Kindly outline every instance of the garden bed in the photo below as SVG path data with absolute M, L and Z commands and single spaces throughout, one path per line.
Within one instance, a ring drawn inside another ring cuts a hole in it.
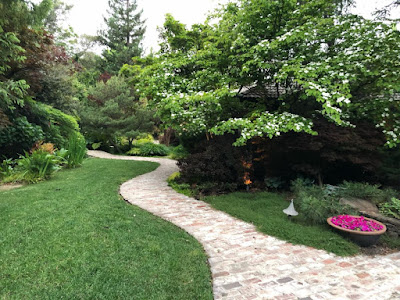
M 255 225 L 261 232 L 287 241 L 294 244 L 301 244 L 334 253 L 341 256 L 346 256 L 358 254 L 373 255 L 383 255 L 399 251 L 400 249 L 400 239 L 391 237 L 387 234 L 384 235 L 377 245 L 365 248 L 359 247 L 348 239 L 339 234 L 334 232 L 327 224 L 319 224 L 311 225 L 300 215 L 289 220 L 287 216 L 281 211 L 289 205 L 286 194 L 258 192 L 256 193 L 235 193 L 219 196 L 211 196 L 203 198 L 202 200 L 209 203 L 217 209 L 224 211 L 233 216 Z

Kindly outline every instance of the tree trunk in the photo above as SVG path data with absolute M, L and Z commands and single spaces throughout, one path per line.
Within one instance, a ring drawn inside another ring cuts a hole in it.
M 173 133 L 173 129 L 170 127 L 165 130 L 164 129 L 164 134 L 161 142 L 167 146 L 171 145 L 170 144 L 172 133 Z
M 323 187 L 323 181 L 322 176 L 320 171 L 318 171 L 317 177 L 318 183 L 321 188 Z
M 126 41 L 126 46 L 129 47 L 130 43 L 130 38 L 129 25 L 130 27 L 129 20 L 129 10 L 130 0 L 126 0 L 126 10 L 127 24 Z

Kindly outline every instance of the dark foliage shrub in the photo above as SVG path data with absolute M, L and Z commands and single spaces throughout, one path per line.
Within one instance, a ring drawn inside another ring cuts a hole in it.
M 39 126 L 35 124 L 29 122 L 25 116 L 19 117 L 13 120 L 12 125 L 2 128 L 0 128 L 0 157 L 4 157 L 15 158 L 19 155 L 30 149 L 36 142 L 44 139 L 45 135 L 43 129 Z
M 196 197 L 196 198 L 200 198 L 203 196 L 222 194 L 236 192 L 239 188 L 239 184 L 235 183 L 211 182 L 207 182 L 197 185 L 192 185 L 192 188 Z
M 400 190 L 400 146 L 390 149 L 382 149 L 381 153 L 383 157 L 383 162 L 381 167 L 379 171 L 379 175 L 383 184 L 386 186 L 391 186 L 399 190 Z
M 265 186 L 269 189 L 276 190 L 280 189 L 284 187 L 285 181 L 280 177 L 267 177 L 269 178 L 265 178 L 264 182 Z
M 356 128 L 339 127 L 324 120 L 317 120 L 314 125 L 315 129 L 319 134 L 315 136 L 298 133 L 289 133 L 275 139 L 258 139 L 253 141 L 255 158 L 259 161 L 255 167 L 260 173 L 260 177 L 280 177 L 289 181 L 300 175 L 314 179 L 316 183 L 325 183 L 338 184 L 344 180 L 378 182 L 382 179 L 377 175 L 382 163 L 382 156 L 379 150 L 384 145 L 384 136 L 375 128 L 367 123 L 357 124 Z
M 181 179 L 185 182 L 192 184 L 200 185 L 204 183 L 234 183 L 239 185 L 243 185 L 243 169 L 241 161 L 245 147 L 237 147 L 231 146 L 235 139 L 231 136 L 220 136 L 209 141 L 205 141 L 199 144 L 194 153 L 185 158 L 179 160 L 178 164 L 181 174 Z

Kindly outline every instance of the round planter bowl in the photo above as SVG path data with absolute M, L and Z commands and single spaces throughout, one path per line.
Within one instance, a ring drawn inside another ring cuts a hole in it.
M 367 247 L 373 245 L 377 243 L 381 235 L 385 233 L 387 229 L 385 225 L 385 224 L 382 223 L 374 219 L 364 217 L 365 220 L 368 220 L 373 221 L 384 227 L 381 230 L 377 231 L 370 232 L 362 231 L 356 231 L 348 229 L 343 228 L 336 225 L 331 222 L 332 218 L 333 217 L 331 217 L 327 219 L 328 224 L 334 228 L 338 230 L 343 234 L 353 240 L 354 242 L 363 247 Z M 350 216 L 356 218 L 361 216 Z

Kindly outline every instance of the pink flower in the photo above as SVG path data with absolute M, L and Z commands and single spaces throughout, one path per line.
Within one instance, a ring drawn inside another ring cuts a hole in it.
M 331 222 L 335 225 L 343 228 L 357 231 L 370 232 L 378 231 L 383 229 L 383 226 L 372 220 L 367 220 L 362 216 L 358 217 L 354 217 L 349 215 L 340 215 L 332 217 Z

